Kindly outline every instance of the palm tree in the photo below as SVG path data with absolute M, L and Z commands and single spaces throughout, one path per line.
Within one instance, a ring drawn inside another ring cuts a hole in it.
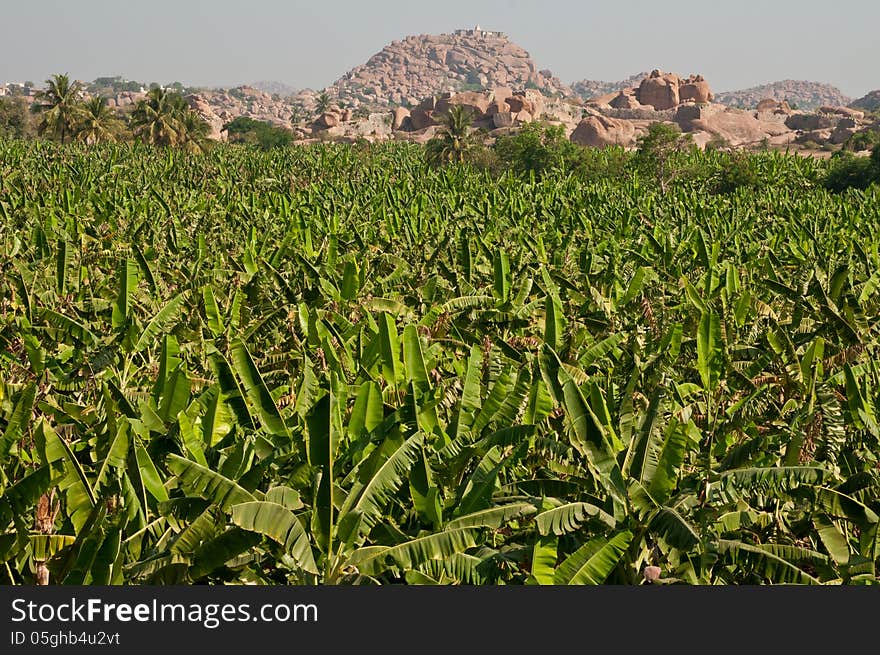
M 455 162 L 464 162 L 468 151 L 472 149 L 474 145 L 473 135 L 471 131 L 472 111 L 467 107 L 460 105 L 452 105 L 446 114 L 441 117 L 442 133 L 431 139 L 426 145 L 426 155 L 430 164 L 439 165 Z
M 62 144 L 75 132 L 75 128 L 82 115 L 82 109 L 80 103 L 83 89 L 79 82 L 71 82 L 68 74 L 56 74 L 46 81 L 47 88 L 36 95 L 36 101 L 32 106 L 32 112 L 43 115 L 37 127 L 39 135 L 48 134 L 59 139 Z
M 76 138 L 88 144 L 93 144 L 104 141 L 116 141 L 120 133 L 122 125 L 119 119 L 106 103 L 104 97 L 96 96 L 82 105 L 82 117 L 77 126 Z
M 207 151 L 210 145 L 210 127 L 195 111 L 188 109 L 183 112 L 179 120 L 180 128 L 180 142 L 189 152 L 202 153 Z
M 298 103 L 291 104 L 290 122 L 295 125 L 301 123 L 306 117 L 307 113 L 302 105 Z
M 162 146 L 178 145 L 184 141 L 183 128 L 181 120 L 187 109 L 186 102 L 180 94 L 170 93 L 159 87 L 154 87 L 147 93 L 147 97 L 139 102 L 132 114 L 132 125 L 135 136 L 153 145 Z
M 328 92 L 325 90 L 318 95 L 316 99 L 316 114 L 319 115 L 326 113 L 329 109 L 332 103 L 332 100 Z

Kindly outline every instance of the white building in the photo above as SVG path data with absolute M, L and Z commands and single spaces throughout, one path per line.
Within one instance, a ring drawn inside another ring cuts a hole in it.
M 463 29 L 456 30 L 454 33 L 459 36 L 476 36 L 500 38 L 505 36 L 504 32 L 497 31 L 491 31 L 483 30 L 478 23 L 474 28 L 469 30 Z

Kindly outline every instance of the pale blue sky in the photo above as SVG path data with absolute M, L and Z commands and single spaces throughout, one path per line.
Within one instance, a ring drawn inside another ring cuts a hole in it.
M 485 29 L 501 30 L 529 51 L 540 68 L 550 68 L 566 83 L 585 78 L 613 80 L 656 67 L 684 74 L 702 72 L 718 92 L 784 78 L 832 82 L 849 95 L 859 96 L 880 86 L 880 0 L 628 0 L 575 1 L 531 0 L 366 0 L 362 2 L 275 0 L 0 0 L 0 81 L 39 81 L 56 72 L 67 72 L 80 79 L 119 74 L 133 79 L 166 83 L 177 80 L 193 85 L 228 85 L 261 80 L 278 80 L 303 89 L 324 87 L 392 41 L 410 34 L 447 32 L 479 23 Z

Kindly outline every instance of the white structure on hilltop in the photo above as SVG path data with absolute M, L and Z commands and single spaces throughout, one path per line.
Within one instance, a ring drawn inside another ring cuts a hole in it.
M 483 30 L 478 23 L 474 28 L 469 30 L 463 29 L 455 30 L 454 34 L 458 36 L 476 36 L 500 38 L 505 37 L 505 33 L 498 31 L 491 31 Z

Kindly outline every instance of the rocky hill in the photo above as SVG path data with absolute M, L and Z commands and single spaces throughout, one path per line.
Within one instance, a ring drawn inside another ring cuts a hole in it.
M 863 97 L 851 103 L 852 108 L 868 111 L 876 111 L 880 110 L 880 90 L 874 90 Z
M 837 88 L 829 84 L 807 81 L 783 80 L 742 90 L 724 92 L 716 94 L 716 102 L 732 107 L 749 108 L 755 108 L 761 100 L 772 99 L 779 101 L 786 101 L 792 106 L 802 110 L 813 110 L 823 106 L 846 106 L 853 100 L 846 96 Z
M 459 30 L 452 34 L 410 36 L 389 44 L 363 64 L 351 70 L 326 90 L 341 101 L 351 105 L 382 106 L 415 105 L 427 96 L 451 91 L 492 89 L 498 87 L 539 90 L 546 95 L 571 95 L 571 90 L 548 70 L 539 70 L 527 51 L 511 41 L 502 33 L 476 29 L 472 30 Z
M 259 81 L 246 85 L 250 87 L 271 95 L 278 95 L 284 97 L 291 96 L 297 94 L 299 90 L 288 84 L 276 81 Z
M 575 94 L 585 100 L 589 100 L 595 97 L 602 96 L 618 92 L 626 88 L 630 88 L 638 86 L 641 80 L 649 76 L 650 72 L 644 72 L 632 76 L 624 80 L 613 82 L 593 80 L 589 80 L 585 79 L 572 84 L 572 89 Z

